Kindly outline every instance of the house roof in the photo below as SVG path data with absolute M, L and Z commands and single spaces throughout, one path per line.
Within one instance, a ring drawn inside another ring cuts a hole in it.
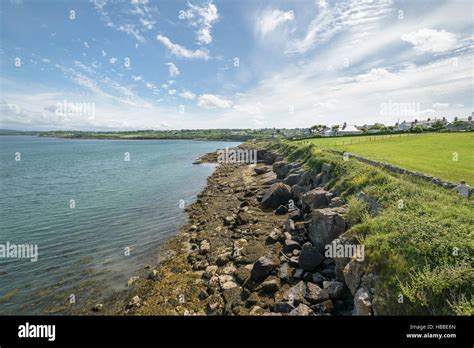
M 339 130 L 339 132 L 360 132 L 359 128 L 358 130 L 354 125 L 346 125 L 345 128 L 340 127 Z

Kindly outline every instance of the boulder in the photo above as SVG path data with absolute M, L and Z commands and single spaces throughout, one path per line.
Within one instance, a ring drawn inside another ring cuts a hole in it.
M 297 180 L 297 184 L 303 187 L 307 186 L 311 184 L 311 176 L 309 172 L 302 172 L 300 176 L 298 182 Z
M 329 300 L 326 300 L 311 307 L 317 312 L 324 313 L 332 313 L 334 310 L 334 305 L 333 301 Z
M 291 316 L 310 316 L 314 315 L 314 313 L 307 305 L 300 303 L 297 308 L 293 309 L 289 314 Z
M 343 282 L 345 281 L 343 271 L 345 267 L 351 259 L 350 257 L 345 257 L 344 252 L 343 255 L 338 255 L 336 250 L 344 250 L 343 248 L 347 249 L 354 250 L 353 248 L 358 244 L 356 239 L 348 237 L 342 234 L 340 237 L 334 240 L 330 244 L 332 246 L 325 251 L 325 257 L 331 257 L 335 262 L 335 266 L 336 280 Z M 334 255 L 332 254 L 337 253 Z
M 299 264 L 301 268 L 307 271 L 312 272 L 324 261 L 324 257 L 317 248 L 313 247 L 309 242 L 303 245 L 301 252 L 299 256 Z
M 293 185 L 291 189 L 293 198 L 294 199 L 298 202 L 301 199 L 302 195 L 306 193 L 307 191 L 307 189 L 300 185 L 297 184 Z
M 301 176 L 301 174 L 290 174 L 282 181 L 286 184 L 290 186 L 292 186 L 296 184 L 299 180 Z
M 287 185 L 279 182 L 272 185 L 267 191 L 263 197 L 261 203 L 263 207 L 272 208 L 276 208 L 283 204 L 287 204 L 292 197 L 291 188 Z
M 303 208 L 304 208 L 309 211 L 310 210 L 315 209 L 324 208 L 328 206 L 328 202 L 327 197 L 328 191 L 325 190 L 321 188 L 316 188 L 306 193 L 301 196 L 301 201 Z
M 252 279 L 258 282 L 259 282 L 266 278 L 271 272 L 277 268 L 278 264 L 277 260 L 269 256 L 261 256 L 255 263 L 252 269 L 251 274 Z
M 343 271 L 344 279 L 347 286 L 350 290 L 353 296 L 356 292 L 360 284 L 365 270 L 364 263 L 359 261 L 356 258 L 352 258 L 350 262 L 346 265 Z
M 268 172 L 269 170 L 269 168 L 267 167 L 255 167 L 254 170 L 256 174 L 256 175 L 260 175 Z
M 311 221 L 308 228 L 309 239 L 312 241 L 314 246 L 317 247 L 320 252 L 324 252 L 325 246 L 341 235 L 346 230 L 346 222 L 344 217 L 345 209 L 341 208 L 326 208 L 322 209 L 316 209 L 311 212 Z
M 359 288 L 355 294 L 354 297 L 354 309 L 353 313 L 354 315 L 363 316 L 368 316 L 372 315 L 372 305 L 369 294 L 368 293 L 364 288 Z
M 279 302 L 275 303 L 273 308 L 274 312 L 281 313 L 287 313 L 291 312 L 294 308 L 294 306 L 287 302 Z
M 329 299 L 329 295 L 327 290 L 323 289 L 316 284 L 312 283 L 307 283 L 307 285 L 305 297 L 310 303 L 316 304 Z
M 278 278 L 274 277 L 269 277 L 261 284 L 260 288 L 263 292 L 268 293 L 274 293 L 279 290 L 280 286 L 280 281 Z
M 288 263 L 284 263 L 280 266 L 278 274 L 280 279 L 286 281 L 287 281 L 290 279 L 291 273 L 291 269 Z
M 289 302 L 290 304 L 295 305 L 305 302 L 306 290 L 306 285 L 302 280 L 295 285 L 289 289 L 284 293 L 284 300 Z
M 281 179 L 285 178 L 291 168 L 288 168 L 288 162 L 284 161 L 279 161 L 274 163 L 273 164 L 273 168 L 272 166 L 273 171 L 277 174 L 277 178 Z
M 236 269 L 236 270 L 233 274 L 236 280 L 239 284 L 242 284 L 250 277 L 251 273 L 249 269 L 248 269 L 244 266 L 240 266 L 240 267 Z

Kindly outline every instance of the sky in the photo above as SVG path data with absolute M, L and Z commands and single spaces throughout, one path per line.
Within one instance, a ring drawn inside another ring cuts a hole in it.
M 347 123 L 361 125 L 379 122 L 389 125 L 399 121 L 440 117 L 469 117 L 473 111 L 474 43 L 474 2 L 467 0 L 419 0 L 415 1 L 379 0 L 334 1 L 330 0 L 215 0 L 211 1 L 147 0 L 0 0 L 0 128 L 24 130 L 107 130 L 235 128 L 293 128 Z

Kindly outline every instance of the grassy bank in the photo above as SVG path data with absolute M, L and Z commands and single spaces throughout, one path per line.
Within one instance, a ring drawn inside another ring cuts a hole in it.
M 324 162 L 332 163 L 335 167 L 336 180 L 328 184 L 331 189 L 340 193 L 349 201 L 349 208 L 352 218 L 359 221 L 348 233 L 355 234 L 365 246 L 366 258 L 369 265 L 380 276 L 376 289 L 376 304 L 379 314 L 396 315 L 461 315 L 474 314 L 474 303 L 472 296 L 474 281 L 472 263 L 474 248 L 473 230 L 474 220 L 474 207 L 473 198 L 465 199 L 452 192 L 411 176 L 390 173 L 355 160 L 343 161 L 341 156 L 335 155 L 313 145 L 286 142 L 271 145 L 291 160 L 302 160 L 308 169 L 319 169 Z M 382 207 L 381 213 L 375 217 L 368 214 L 367 207 L 352 196 L 361 190 L 379 202 Z
M 309 139 L 304 141 L 297 141 L 298 144 L 312 144 L 356 154 L 375 160 L 390 163 L 408 169 L 423 172 L 455 183 L 462 179 L 466 180 L 470 185 L 474 184 L 474 133 L 454 133 L 404 134 L 391 135 L 342 137 Z

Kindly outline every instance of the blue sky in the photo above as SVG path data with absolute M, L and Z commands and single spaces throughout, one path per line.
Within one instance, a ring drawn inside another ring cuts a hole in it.
M 467 117 L 473 111 L 473 3 L 467 0 L 369 1 L 358 0 L 344 1 L 265 1 L 91 0 L 2 0 L 0 4 L 1 38 L 0 93 L 0 128 L 32 130 L 58 129 L 97 130 L 220 128 L 308 127 L 314 124 L 362 124 L 378 122 L 388 123 L 431 117 Z M 74 104 L 74 112 L 58 112 L 58 105 Z M 82 112 L 78 105 L 94 105 L 93 112 Z M 406 111 L 406 105 L 416 105 L 416 113 Z

